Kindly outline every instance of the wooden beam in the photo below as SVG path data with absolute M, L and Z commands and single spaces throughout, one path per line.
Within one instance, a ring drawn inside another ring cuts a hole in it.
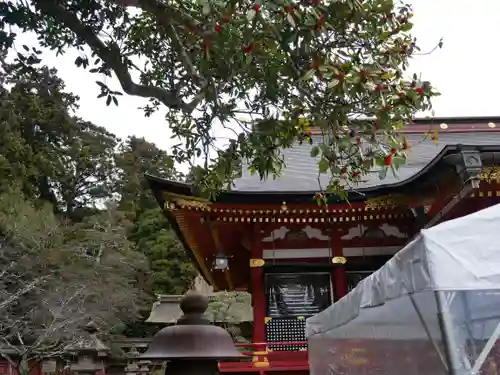
M 198 240 L 195 235 L 194 236 L 195 231 L 191 229 L 187 222 L 187 219 L 182 211 L 175 211 L 173 214 L 184 237 L 195 258 L 195 259 L 198 264 L 203 277 L 214 287 L 214 290 L 218 290 L 219 288 L 214 279 L 210 271 L 206 266 L 205 259 L 200 253 L 198 247 Z

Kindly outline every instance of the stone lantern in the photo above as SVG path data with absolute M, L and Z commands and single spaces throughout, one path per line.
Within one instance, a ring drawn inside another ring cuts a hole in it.
M 97 337 L 98 329 L 95 323 L 91 320 L 83 329 L 84 332 L 81 338 L 73 344 L 66 347 L 65 351 L 77 356 L 77 361 L 71 364 L 70 363 L 69 368 L 72 373 L 78 375 L 94 375 L 105 370 L 105 364 L 104 360 L 107 356 L 110 349 Z
M 125 368 L 125 375 L 138 375 L 140 367 L 138 363 L 138 358 L 140 354 L 135 347 L 131 347 L 133 348 L 128 352 L 126 356 L 127 358 L 127 365 Z
M 138 367 L 138 371 L 137 374 L 140 375 L 148 375 L 150 372 L 150 368 L 149 368 L 152 364 L 152 362 L 148 360 L 141 360 L 137 363 Z
M 165 375 L 209 375 L 218 374 L 218 362 L 224 360 L 240 360 L 245 358 L 236 348 L 229 333 L 221 327 L 211 325 L 204 315 L 208 307 L 208 300 L 204 295 L 190 291 L 180 300 L 180 305 L 183 315 L 174 326 L 165 327 L 154 336 L 146 352 L 141 355 L 140 359 L 167 361 Z

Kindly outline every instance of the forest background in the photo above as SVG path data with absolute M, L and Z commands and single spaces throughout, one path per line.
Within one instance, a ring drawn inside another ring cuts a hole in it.
M 66 91 L 64 83 L 53 69 L 46 67 L 35 68 L 13 63 L 4 65 L 0 70 L 0 339 L 1 355 L 20 365 L 5 349 L 14 350 L 24 362 L 63 350 L 62 343 L 74 339 L 86 322 L 93 320 L 101 327 L 104 334 L 113 336 L 148 337 L 159 328 L 143 324 L 157 294 L 181 294 L 191 286 L 196 272 L 187 255 L 163 216 L 144 179 L 145 172 L 176 180 L 185 180 L 186 176 L 176 171 L 172 158 L 164 151 L 142 138 L 131 137 L 122 140 L 105 129 L 75 116 L 74 111 L 78 106 L 78 96 Z

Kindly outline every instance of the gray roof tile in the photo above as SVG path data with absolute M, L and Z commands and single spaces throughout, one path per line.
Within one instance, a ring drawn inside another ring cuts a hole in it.
M 251 176 L 247 171 L 243 171 L 243 177 L 234 181 L 233 191 L 248 192 L 313 192 L 320 189 L 320 185 L 326 187 L 331 177 L 326 174 L 320 175 L 320 184 L 318 180 L 318 168 L 316 159 L 310 156 L 311 145 L 304 143 L 282 151 L 286 166 L 281 176 L 275 179 L 260 180 L 258 175 Z M 461 144 L 471 146 L 481 146 L 500 145 L 500 132 L 448 133 L 443 132 L 439 136 L 438 145 L 429 140 L 422 142 L 424 135 L 411 134 L 407 136 L 412 148 L 408 155 L 408 163 L 399 169 L 397 176 L 389 172 L 385 179 L 380 180 L 377 173 L 364 176 L 362 181 L 354 188 L 359 189 L 385 186 L 400 182 L 412 177 L 426 166 L 448 145 L 456 145 Z M 313 144 L 315 139 L 313 135 Z M 319 141 L 319 137 L 315 140 Z

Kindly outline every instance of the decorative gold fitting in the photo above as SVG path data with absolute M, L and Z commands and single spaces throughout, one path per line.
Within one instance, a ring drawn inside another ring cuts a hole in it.
M 264 266 L 265 262 L 263 259 L 250 259 L 250 267 L 253 268 L 260 267 Z
M 332 261 L 333 264 L 345 264 L 347 263 L 347 259 L 344 257 L 333 257 L 331 261 Z

